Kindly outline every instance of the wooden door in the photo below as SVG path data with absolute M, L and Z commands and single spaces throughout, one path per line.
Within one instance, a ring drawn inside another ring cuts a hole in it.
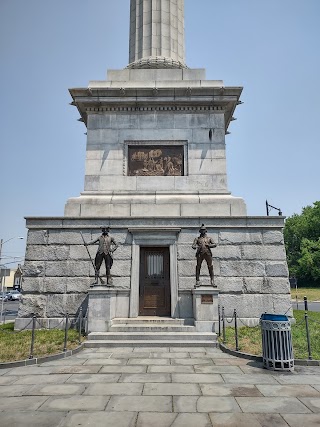
M 171 316 L 171 310 L 170 279 L 169 248 L 162 247 L 146 247 L 140 249 L 140 264 L 139 315 L 146 316 Z

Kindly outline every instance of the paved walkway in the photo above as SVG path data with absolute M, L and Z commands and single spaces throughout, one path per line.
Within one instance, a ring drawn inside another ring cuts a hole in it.
M 69 358 L 36 366 L 0 370 L 0 425 L 8 427 L 61 427 L 65 426 L 122 427 L 227 427 L 283 427 L 320 426 L 320 367 L 296 367 L 295 373 L 276 373 L 264 370 L 258 363 L 227 355 L 216 349 L 194 348 L 151 348 L 138 348 L 87 349 Z

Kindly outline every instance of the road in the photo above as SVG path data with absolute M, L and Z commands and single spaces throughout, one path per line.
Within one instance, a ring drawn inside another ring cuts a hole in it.
M 5 319 L 8 320 L 14 320 L 17 316 L 19 304 L 19 301 L 6 301 L 8 302 L 4 302 L 4 311 Z M 0 310 L 1 308 L 1 303 L 0 305 Z
M 308 302 L 308 309 L 309 311 L 320 312 L 320 302 Z M 298 310 L 304 310 L 304 302 L 298 302 Z M 293 309 L 297 309 L 297 305 L 296 302 L 293 302 L 292 305 Z

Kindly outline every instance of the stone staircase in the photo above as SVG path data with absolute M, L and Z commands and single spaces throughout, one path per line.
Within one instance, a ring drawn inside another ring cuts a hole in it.
M 85 347 L 121 347 L 128 346 L 151 347 L 162 347 L 166 346 L 175 347 L 217 347 L 217 334 L 213 332 L 197 332 L 195 326 L 186 324 L 184 319 L 177 319 L 158 317 L 139 317 L 137 318 L 123 318 L 113 319 L 108 332 L 91 332 L 88 336 L 88 341 L 85 342 Z

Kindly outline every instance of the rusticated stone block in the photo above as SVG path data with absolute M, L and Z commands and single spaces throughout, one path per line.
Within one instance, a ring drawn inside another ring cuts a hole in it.
M 44 295 L 30 295 L 26 294 L 25 296 L 24 294 L 22 300 L 19 305 L 18 316 L 19 317 L 30 317 L 34 315 L 38 317 L 45 317 L 46 315 L 46 311 L 47 297 Z
M 221 260 L 220 263 L 220 276 L 227 276 L 234 277 L 241 276 L 245 277 L 248 276 L 250 277 L 255 276 L 265 276 L 265 267 L 263 262 L 255 261 L 225 261 Z
M 61 261 L 57 262 L 49 261 L 46 264 L 46 276 L 59 277 L 82 277 L 89 276 L 90 266 L 92 267 L 90 261 Z
M 264 260 L 281 260 L 286 261 L 286 254 L 284 246 L 279 246 L 271 245 L 267 246 L 255 245 L 244 245 L 241 247 L 242 253 L 242 259 L 246 259 L 251 260 L 251 259 Z
M 66 291 L 66 286 L 65 279 L 63 278 L 55 278 L 57 279 L 53 281 L 51 277 L 49 278 L 45 278 L 44 281 L 44 292 L 47 293 L 54 293 L 59 294 L 63 293 L 63 295 Z
M 179 277 L 183 277 L 194 276 L 195 278 L 196 264 L 196 259 L 193 260 L 195 261 L 182 260 L 178 261 L 178 273 Z M 213 266 L 214 274 L 216 275 L 220 275 L 220 266 L 219 261 L 214 259 L 213 262 Z M 207 265 L 205 259 L 202 264 L 201 270 L 201 274 L 204 275 L 208 274 L 208 270 Z
M 29 230 L 28 233 L 27 240 L 28 244 L 43 245 L 49 244 L 48 243 L 48 234 L 47 230 Z
M 191 290 L 195 288 L 196 282 L 195 273 L 193 277 L 179 277 L 179 290 Z M 204 276 L 200 276 L 200 279 L 201 285 L 206 286 L 210 286 L 210 278 L 207 272 L 207 276 L 203 275 Z
M 23 266 L 23 276 L 26 277 L 40 277 L 44 276 L 45 270 L 45 262 L 43 261 L 36 262 L 34 261 L 26 261 Z
M 177 254 L 178 252 L 178 259 L 181 260 L 194 260 L 195 258 L 196 251 L 190 246 L 192 245 L 178 245 Z
M 114 278 L 116 276 L 119 277 L 130 277 L 131 275 L 131 260 L 125 260 L 127 261 L 121 260 L 117 260 L 116 262 L 115 260 L 111 270 L 111 274 Z
M 282 231 L 272 230 L 270 231 L 264 231 L 263 234 L 263 240 L 264 244 L 284 244 L 284 239 Z
M 63 230 L 48 230 L 49 235 L 48 242 L 51 245 L 57 244 L 68 245 L 68 244 L 73 245 L 83 245 L 83 241 L 80 232 L 81 230 L 77 231 Z M 83 236 L 86 242 L 92 240 L 96 233 L 93 231 L 84 230 L 86 231 L 82 231 Z
M 288 277 L 289 274 L 287 264 L 286 262 L 274 262 L 270 261 L 272 262 L 266 262 L 266 275 L 270 277 Z
M 227 317 L 232 317 L 233 312 L 236 308 L 238 316 L 249 318 L 256 317 L 260 318 L 261 314 L 265 312 L 274 313 L 273 307 L 273 300 L 272 295 L 252 294 L 219 294 L 220 305 L 225 307 L 225 313 Z
M 217 246 L 216 248 L 212 248 L 212 253 L 214 258 L 221 259 L 241 259 L 241 253 L 240 246 L 230 246 L 224 245 L 222 246 Z M 178 245 L 178 260 L 195 260 L 196 250 L 192 249 L 191 245 Z
M 70 248 L 70 255 L 69 253 L 70 260 L 89 260 L 89 258 L 87 250 L 85 246 L 83 245 L 71 245 Z M 94 245 L 87 246 L 91 257 L 94 260 L 97 250 L 98 246 Z
M 93 282 L 93 278 L 84 277 L 70 278 L 64 278 L 63 280 L 66 285 L 66 292 L 69 293 L 75 293 L 73 294 L 80 293 L 84 293 L 88 292 L 90 286 Z M 61 279 L 54 278 L 50 278 L 50 281 L 54 282 L 59 280 Z
M 178 244 L 187 244 L 191 247 L 195 238 L 199 236 L 199 234 L 198 229 L 184 229 L 179 233 L 178 238 Z M 217 244 L 219 239 L 219 232 L 215 230 L 211 230 L 209 227 L 208 232 L 208 236 L 212 237 L 214 242 Z
M 44 278 L 42 277 L 22 277 L 22 288 L 23 292 L 39 293 L 44 291 Z
M 243 278 L 239 277 L 224 277 L 220 276 L 215 278 L 215 283 L 217 287 L 220 291 L 222 293 L 230 293 L 228 292 L 242 293 L 243 287 Z
M 39 245 L 27 245 L 26 254 L 26 261 L 45 261 L 66 260 L 69 258 L 69 250 L 70 252 L 69 246 Z
M 130 289 L 130 285 L 131 279 L 130 277 L 113 277 L 113 274 L 111 273 L 112 278 L 113 282 L 113 288 L 118 289 Z
M 47 296 L 47 307 L 46 311 L 47 317 L 63 317 L 67 313 L 72 316 L 77 314 L 81 306 L 84 302 L 87 297 L 87 294 L 53 294 Z
M 261 232 L 253 231 L 224 231 L 219 233 L 219 244 L 239 244 L 243 243 L 254 244 L 262 244 L 262 234 Z
M 127 260 L 131 261 L 132 247 L 131 245 L 120 245 L 113 255 L 114 261 L 117 262 L 117 260 Z
M 290 293 L 290 286 L 288 278 L 275 277 L 273 278 L 267 278 L 262 288 L 262 293 L 283 294 Z

